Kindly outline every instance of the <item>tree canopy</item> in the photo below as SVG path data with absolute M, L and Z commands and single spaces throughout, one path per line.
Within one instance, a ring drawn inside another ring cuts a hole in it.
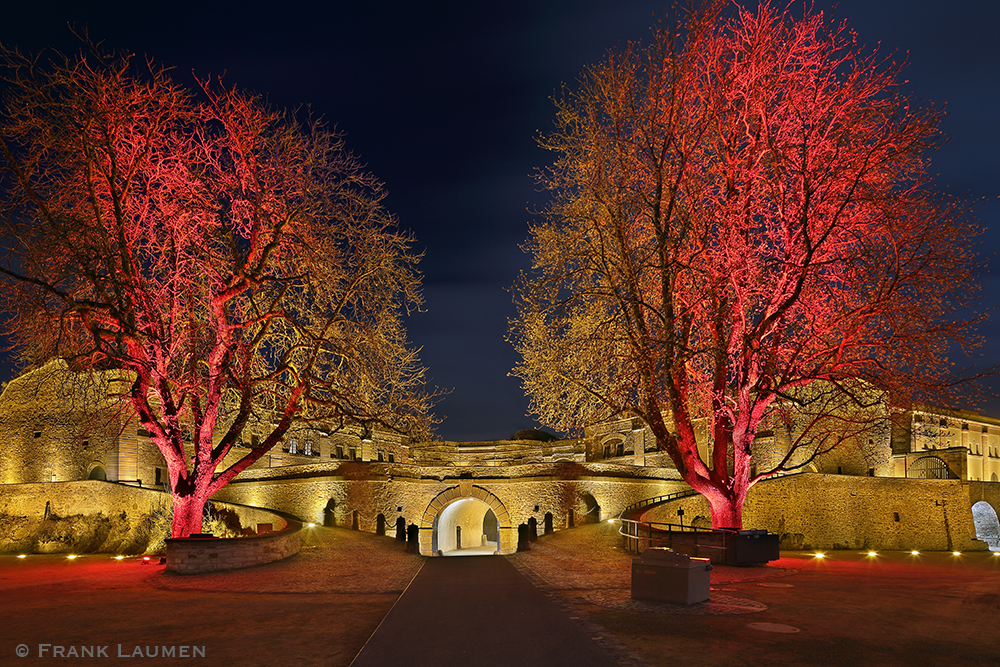
M 640 416 L 690 485 L 707 497 L 716 526 L 740 527 L 744 495 L 758 478 L 802 464 L 859 434 L 871 420 L 885 418 L 885 405 L 933 396 L 950 382 L 949 345 L 974 345 L 976 316 L 961 315 L 976 292 L 975 226 L 960 201 L 938 192 L 930 175 L 928 151 L 940 144 L 942 109 L 918 106 L 901 89 L 901 66 L 860 45 L 852 31 L 807 8 L 801 17 L 762 3 L 752 12 L 714 0 L 694 5 L 684 21 L 659 27 L 648 45 L 630 44 L 584 72 L 577 86 L 557 99 L 556 129 L 541 140 L 556 156 L 555 166 L 541 177 L 554 196 L 541 221 L 533 225 L 526 249 L 533 255 L 533 271 L 518 283 L 511 338 L 524 360 L 515 368 L 532 400 L 532 409 L 547 426 L 567 430 L 620 416 Z M 756 433 L 795 422 L 794 448 L 771 469 L 750 473 Z
M 0 206 L 4 243 L 0 264 L 9 329 L 30 364 L 61 356 L 76 370 L 125 370 L 132 383 L 121 399 L 164 454 L 174 495 L 174 537 L 199 531 L 204 500 L 272 448 L 295 422 L 386 428 L 421 436 L 433 422 L 416 351 L 407 343 L 402 317 L 406 309 L 420 306 L 420 280 L 410 238 L 383 207 L 384 188 L 345 147 L 343 137 L 313 117 L 272 108 L 262 98 L 212 79 L 196 80 L 194 88 L 177 84 L 162 67 L 103 52 L 88 44 L 80 55 L 30 58 L 10 49 L 3 52 L 4 103 L 0 115 Z M 264 437 L 227 468 L 217 469 L 250 425 Z

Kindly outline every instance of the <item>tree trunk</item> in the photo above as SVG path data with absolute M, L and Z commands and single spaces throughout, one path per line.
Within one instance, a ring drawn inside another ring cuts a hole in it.
M 708 496 L 705 498 L 709 501 L 711 513 L 711 519 L 713 528 L 726 528 L 740 530 L 743 526 L 742 521 L 743 497 L 728 497 L 720 495 L 716 497 Z
M 171 538 L 184 538 L 194 534 L 202 533 L 203 513 L 207 498 L 199 497 L 199 494 L 180 495 L 175 493 L 173 497 L 173 519 L 171 533 Z

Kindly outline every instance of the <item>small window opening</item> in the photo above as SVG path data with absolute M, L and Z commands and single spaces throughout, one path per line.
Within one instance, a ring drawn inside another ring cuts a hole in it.
M 893 514 L 894 518 L 894 522 L 900 522 L 900 515 L 898 512 L 894 512 Z
M 41 437 L 41 431 L 39 430 L 37 430 L 33 432 L 33 437 L 36 438 L 36 439 Z

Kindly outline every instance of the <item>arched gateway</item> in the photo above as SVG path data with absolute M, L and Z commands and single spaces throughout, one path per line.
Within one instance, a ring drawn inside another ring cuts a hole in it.
M 516 530 L 512 527 L 508 511 L 502 501 L 484 488 L 467 483 L 461 483 L 438 494 L 428 505 L 420 521 L 420 553 L 424 555 L 473 555 L 497 552 L 510 553 L 516 551 Z

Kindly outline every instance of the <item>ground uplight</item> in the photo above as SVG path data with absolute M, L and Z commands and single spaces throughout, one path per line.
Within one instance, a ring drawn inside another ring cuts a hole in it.
M 317 525 L 314 523 L 308 523 L 307 522 L 306 527 L 311 528 L 315 527 Z
M 825 554 L 823 553 L 816 553 L 815 555 L 814 553 L 814 558 L 819 559 L 821 559 L 825 558 Z
M 17 558 L 22 559 L 26 558 L 26 554 L 19 554 L 17 557 Z M 1000 553 L 1000 552 L 996 552 L 999 553 Z
M 954 556 L 961 556 L 961 552 L 959 551 L 954 551 L 952 552 Z
M 126 556 L 118 555 L 114 557 L 116 561 L 117 560 L 123 560 L 125 557 Z
M 877 552 L 873 551 L 870 551 L 866 554 L 870 557 L 874 557 L 878 555 Z
M 73 560 L 77 558 L 77 555 L 73 554 L 71 554 L 66 557 L 68 558 L 66 559 Z
M 912 554 L 910 555 L 919 555 L 920 553 L 920 552 L 916 550 L 912 550 L 910 553 Z

